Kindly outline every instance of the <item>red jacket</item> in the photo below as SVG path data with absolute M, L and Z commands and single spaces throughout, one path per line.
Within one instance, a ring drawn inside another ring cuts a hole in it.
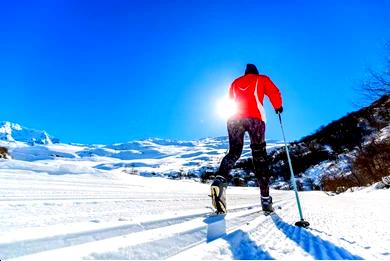
M 251 74 L 247 74 L 234 80 L 229 90 L 229 97 L 235 101 L 237 105 L 237 110 L 234 117 L 245 118 L 255 118 L 260 119 L 266 122 L 265 109 L 264 111 L 263 103 L 264 95 L 268 96 L 275 110 L 282 106 L 282 100 L 281 95 L 279 90 L 270 79 L 270 78 L 264 75 Z

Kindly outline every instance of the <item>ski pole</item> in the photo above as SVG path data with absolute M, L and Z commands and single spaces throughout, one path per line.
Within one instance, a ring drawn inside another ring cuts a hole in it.
M 279 111 L 278 115 L 284 141 L 287 157 L 289 165 L 289 167 L 291 175 L 291 181 L 293 185 L 294 190 L 300 217 L 300 221 L 296 222 L 295 225 L 299 227 L 307 227 L 310 225 L 309 222 L 305 221 L 303 217 L 302 210 L 298 194 L 296 182 L 293 170 L 291 161 L 287 144 L 286 140 L 283 126 L 281 117 L 281 113 Z

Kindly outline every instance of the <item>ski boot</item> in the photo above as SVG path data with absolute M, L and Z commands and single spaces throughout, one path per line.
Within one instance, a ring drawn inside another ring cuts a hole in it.
M 226 196 L 227 182 L 225 178 L 221 176 L 217 176 L 211 185 L 211 192 L 212 204 L 213 206 L 216 210 L 215 214 L 225 214 L 227 213 L 226 204 Z
M 267 215 L 268 215 L 274 212 L 274 210 L 272 202 L 272 197 L 270 196 L 266 197 L 262 197 L 261 195 L 261 201 L 262 209 L 266 216 Z

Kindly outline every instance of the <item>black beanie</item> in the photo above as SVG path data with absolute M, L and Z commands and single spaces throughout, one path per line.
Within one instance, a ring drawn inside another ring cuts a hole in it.
M 253 64 L 247 64 L 246 66 L 245 75 L 248 74 L 259 74 L 257 67 Z

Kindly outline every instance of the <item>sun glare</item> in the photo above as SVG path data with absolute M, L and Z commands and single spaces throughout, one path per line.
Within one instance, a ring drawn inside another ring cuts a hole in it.
M 218 116 L 226 120 L 237 112 L 237 107 L 236 103 L 227 96 L 226 96 L 218 100 L 217 104 L 216 109 Z

